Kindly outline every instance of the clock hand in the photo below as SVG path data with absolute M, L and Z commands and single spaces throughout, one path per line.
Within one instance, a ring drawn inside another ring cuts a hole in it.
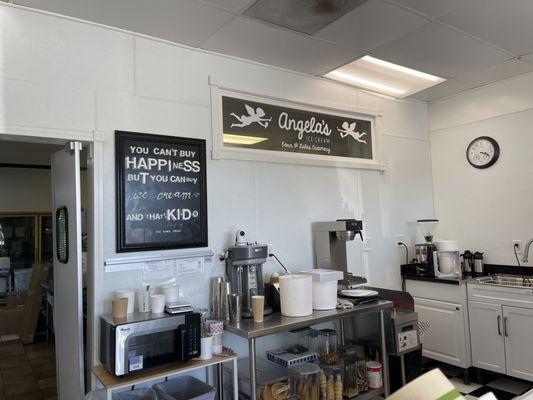
M 486 156 L 490 156 L 490 154 L 486 152 L 481 151 L 480 153 L 486 155 Z

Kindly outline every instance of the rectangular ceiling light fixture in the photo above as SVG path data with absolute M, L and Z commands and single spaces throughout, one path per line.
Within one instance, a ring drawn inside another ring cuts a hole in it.
M 326 74 L 325 77 L 355 86 L 399 98 L 403 98 L 430 87 L 445 81 L 445 79 L 416 70 L 375 58 L 367 55 L 359 59 Z
M 261 137 L 249 136 L 229 134 L 224 133 L 223 136 L 223 142 L 226 143 L 231 144 L 252 145 L 268 140 L 268 138 Z

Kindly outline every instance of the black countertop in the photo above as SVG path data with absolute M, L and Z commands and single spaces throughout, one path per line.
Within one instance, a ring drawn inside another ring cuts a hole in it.
M 413 280 L 431 282 L 445 284 L 459 285 L 463 282 L 471 278 L 465 279 L 443 278 L 439 278 L 428 276 L 408 275 L 404 275 L 403 274 L 402 279 L 407 280 Z

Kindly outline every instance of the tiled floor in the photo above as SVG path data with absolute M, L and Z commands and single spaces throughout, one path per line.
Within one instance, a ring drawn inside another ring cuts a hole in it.
M 56 400 L 56 386 L 55 353 L 53 344 L 45 343 L 38 343 L 24 346 L 18 341 L 0 342 L 0 400 Z
M 463 379 L 463 370 L 459 368 L 434 362 L 431 362 L 424 367 L 427 370 L 435 368 L 440 368 L 443 373 L 447 376 L 457 389 L 458 391 L 462 393 L 467 400 L 474 400 L 491 391 L 498 400 L 511 400 L 533 388 L 533 383 L 503 376 L 482 370 L 480 377 L 475 373 L 471 373 L 470 385 L 465 385 Z

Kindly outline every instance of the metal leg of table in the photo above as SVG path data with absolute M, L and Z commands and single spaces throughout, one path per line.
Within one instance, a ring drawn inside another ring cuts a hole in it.
M 207 366 L 205 368 L 205 379 L 207 380 L 205 380 L 207 384 L 211 384 L 212 382 L 210 380 L 210 368 L 211 367 Z
M 216 368 L 217 380 L 217 384 L 218 400 L 223 400 L 224 396 L 223 389 L 223 380 L 222 367 L 221 363 L 217 363 L 215 367 Z
M 406 377 L 405 362 L 404 355 L 401 355 L 400 357 L 401 375 L 402 385 L 404 385 L 408 382 L 406 382 Z
M 236 400 L 238 400 L 238 365 L 236 357 L 233 361 L 233 398 Z
M 256 339 L 252 337 L 249 341 L 249 362 L 250 376 L 251 398 L 250 400 L 257 400 L 256 387 L 256 360 L 255 343 Z
M 386 346 L 385 323 L 385 319 L 384 310 L 380 310 L 380 322 L 381 340 L 382 358 L 382 362 L 383 380 L 385 392 L 385 397 L 388 397 L 390 393 L 389 376 L 389 371 L 388 354 Z
M 112 400 L 112 390 L 107 389 L 106 392 L 106 400 Z
M 340 335 L 340 343 L 343 347 L 345 344 L 345 334 L 344 323 L 344 319 L 340 318 L 342 319 L 339 319 Z

